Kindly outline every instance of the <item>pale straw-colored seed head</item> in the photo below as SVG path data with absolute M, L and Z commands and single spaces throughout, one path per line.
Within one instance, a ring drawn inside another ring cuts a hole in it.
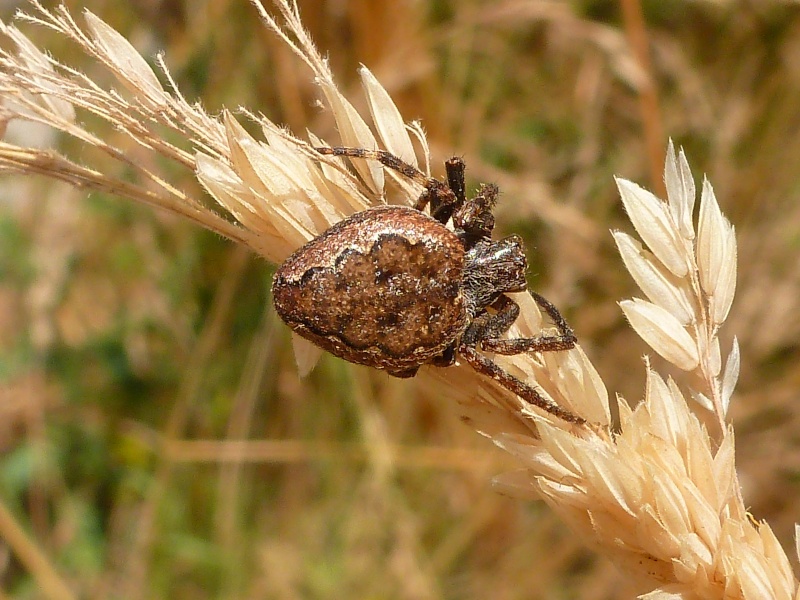
M 671 143 L 665 171 L 669 202 L 665 203 L 640 187 L 623 180 L 617 181 L 626 210 L 647 248 L 627 233 L 612 232 L 625 265 L 648 299 L 624 300 L 619 304 L 634 329 L 655 352 L 681 370 L 691 372 L 702 387 L 688 391 L 700 411 L 711 413 L 719 426 L 712 436 L 692 410 L 675 380 L 662 378 L 646 361 L 647 381 L 644 399 L 632 409 L 623 401 L 619 402 L 620 432 L 609 436 L 599 432 L 581 436 L 539 422 L 539 439 L 514 433 L 494 435 L 495 442 L 518 458 L 525 468 L 496 479 L 504 491 L 526 497 L 542 497 L 576 531 L 616 563 L 647 599 L 702 598 L 795 598 L 799 587 L 789 562 L 768 525 L 753 521 L 742 500 L 734 464 L 734 434 L 725 417 L 738 376 L 740 357 L 735 337 L 723 370 L 718 335 L 734 296 L 736 267 L 736 243 L 731 224 L 722 215 L 709 183 L 703 185 L 697 235 L 691 220 L 695 189 L 685 155 L 675 153 Z M 571 398 L 582 392 L 573 388 Z
M 702 184 L 697 229 L 694 222 L 695 184 L 685 156 L 670 145 L 665 169 L 666 203 L 632 182 L 617 179 L 622 202 L 641 241 L 622 231 L 613 234 L 624 263 L 648 300 L 636 298 L 619 303 L 633 328 L 656 353 L 680 370 L 690 372 L 695 389 L 682 390 L 675 380 L 661 377 L 646 359 L 647 385 L 640 403 L 619 401 L 619 422 L 613 430 L 607 388 L 583 350 L 497 358 L 506 370 L 540 389 L 542 394 L 590 423 L 573 426 L 527 404 L 466 367 L 422 370 L 422 382 L 457 406 L 465 422 L 518 459 L 520 470 L 497 477 L 497 487 L 521 497 L 543 499 L 583 540 L 616 563 L 647 599 L 703 598 L 797 599 L 798 585 L 787 558 L 767 524 L 755 522 L 745 509 L 736 477 L 733 428 L 724 419 L 738 379 L 740 356 L 735 337 L 724 361 L 719 337 L 733 301 L 736 284 L 736 242 L 734 228 L 723 215 L 708 181 Z M 45 123 L 133 169 L 148 185 L 129 184 L 53 153 L 0 143 L 0 169 L 25 174 L 42 174 L 80 186 L 108 191 L 171 211 L 241 243 L 275 263 L 343 217 L 385 200 L 386 174 L 400 192 L 394 200 L 413 205 L 421 188 L 374 162 L 320 156 L 312 148 L 331 143 L 310 133 L 303 140 L 261 116 L 243 113 L 261 127 L 262 137 L 253 138 L 229 111 L 215 117 L 181 97 L 161 59 L 157 62 L 170 89 L 122 36 L 87 10 L 82 28 L 63 6 L 51 11 L 34 2 L 33 13 L 20 18 L 65 35 L 114 74 L 120 87 L 108 90 L 41 51 L 14 26 L 3 24 L 0 31 L 16 49 L 0 51 L 0 79 L 4 122 L 19 118 Z M 296 4 L 278 0 L 280 22 L 254 1 L 264 23 L 304 61 L 338 127 L 341 145 L 386 149 L 427 172 L 430 158 L 424 133 L 418 123 L 405 123 L 388 93 L 365 67 L 360 72 L 372 125 L 338 89 L 326 60 L 321 57 L 303 27 Z M 132 142 L 191 170 L 225 216 L 170 185 L 75 118 L 75 111 L 88 111 L 129 136 Z M 533 300 L 526 293 L 515 296 L 523 311 L 509 335 L 530 337 L 545 326 Z M 306 343 L 297 343 L 297 362 L 304 373 L 312 368 L 320 352 Z M 165 141 L 164 127 L 185 143 Z M 715 431 L 707 430 L 708 415 Z

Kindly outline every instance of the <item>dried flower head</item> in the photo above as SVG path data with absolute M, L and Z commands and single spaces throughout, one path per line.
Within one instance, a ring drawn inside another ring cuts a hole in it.
M 612 430 L 608 393 L 603 381 L 580 346 L 567 352 L 505 357 L 497 360 L 512 374 L 535 385 L 554 402 L 591 423 L 574 427 L 534 408 L 467 368 L 428 371 L 421 376 L 443 397 L 457 402 L 465 421 L 520 460 L 521 470 L 497 478 L 498 487 L 519 496 L 542 498 L 586 540 L 621 567 L 647 598 L 797 598 L 798 586 L 786 556 L 767 524 L 755 522 L 744 508 L 735 471 L 733 431 L 725 419 L 739 371 L 739 353 L 735 337 L 723 365 L 719 334 L 732 304 L 736 280 L 736 244 L 734 228 L 722 214 L 709 182 L 702 184 L 698 222 L 694 222 L 695 185 L 685 156 L 670 147 L 665 173 L 668 195 L 666 203 L 630 181 L 617 180 L 622 200 L 641 241 L 620 231 L 613 234 L 624 263 L 647 299 L 636 298 L 619 303 L 633 328 L 662 358 L 691 375 L 696 387 L 684 393 L 672 378 L 664 379 L 646 361 L 647 383 L 643 400 L 633 408 L 619 401 L 619 429 Z M 115 76 L 118 86 L 108 90 L 39 49 L 14 25 L 0 24 L 0 32 L 16 49 L 0 51 L 0 88 L 3 124 L 19 119 L 43 123 L 104 154 L 141 176 L 142 185 L 120 180 L 54 152 L 0 142 L 0 170 L 43 175 L 78 186 L 106 191 L 174 212 L 242 244 L 275 263 L 343 217 L 386 200 L 386 176 L 401 190 L 400 201 L 413 203 L 420 187 L 373 162 L 321 156 L 312 147 L 327 144 L 312 133 L 302 140 L 259 114 L 243 113 L 261 127 L 262 139 L 251 136 L 229 111 L 215 117 L 180 96 L 161 57 L 159 77 L 126 39 L 88 10 L 81 27 L 63 6 L 50 11 L 36 1 L 30 14 L 19 14 L 20 21 L 47 27 L 68 38 Z M 424 132 L 417 123 L 405 123 L 385 89 L 365 67 L 360 72 L 373 126 L 369 125 L 337 87 L 329 67 L 304 29 L 295 2 L 277 1 L 280 22 L 254 1 L 263 22 L 306 63 L 339 129 L 340 145 L 389 151 L 428 173 L 429 153 Z M 96 132 L 74 115 L 88 111 L 141 147 L 191 170 L 217 206 L 189 196 L 104 139 L 102 126 Z M 509 335 L 527 338 L 542 330 L 542 318 L 530 296 L 515 296 L 523 311 Z M 302 372 L 311 369 L 319 353 L 299 339 L 296 354 Z M 714 416 L 715 430 L 711 436 L 699 416 Z
M 641 590 L 651 590 L 641 598 L 794 598 L 799 588 L 789 563 L 767 523 L 756 523 L 744 507 L 735 471 L 733 430 L 724 420 L 739 370 L 739 352 L 735 341 L 722 370 L 718 334 L 732 302 L 736 276 L 736 243 L 732 225 L 723 217 L 709 182 L 703 184 L 697 234 L 691 221 L 696 192 L 684 153 L 676 154 L 670 142 L 665 174 L 669 202 L 664 202 L 630 181 L 617 181 L 626 210 L 647 248 L 627 233 L 612 232 L 626 266 L 648 300 L 634 299 L 619 303 L 634 329 L 662 358 L 694 376 L 703 386 L 690 392 L 701 410 L 711 411 L 720 427 L 718 438 L 713 438 L 691 408 L 675 380 L 662 378 L 646 360 L 647 382 L 644 398 L 633 410 L 620 401 L 620 432 L 613 435 L 575 436 L 546 424 L 539 424 L 541 440 L 515 435 L 495 435 L 496 443 L 518 457 L 526 469 L 498 478 L 498 483 L 512 494 L 536 492 L 577 531 L 612 559 Z

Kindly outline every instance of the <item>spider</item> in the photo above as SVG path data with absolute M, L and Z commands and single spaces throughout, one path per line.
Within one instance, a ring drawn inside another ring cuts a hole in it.
M 319 147 L 319 154 L 374 160 L 425 187 L 414 208 L 403 206 L 380 206 L 361 211 L 336 224 L 295 252 L 278 268 L 273 281 L 273 299 L 278 314 L 295 332 L 335 355 L 349 361 L 381 369 L 396 377 L 413 377 L 424 363 L 447 368 L 460 356 L 476 371 L 489 377 L 524 400 L 569 423 L 584 424 L 586 420 L 562 408 L 479 352 L 486 351 L 502 355 L 569 350 L 575 346 L 577 337 L 554 305 L 526 286 L 527 263 L 521 238 L 515 235 L 495 242 L 491 238 L 494 225 L 493 211 L 499 192 L 495 184 L 482 184 L 474 198 L 465 198 L 465 162 L 456 156 L 445 162 L 446 182 L 428 176 L 387 151 L 342 147 Z M 555 335 L 543 334 L 529 338 L 502 338 L 519 316 L 520 306 L 506 294 L 527 290 L 551 319 L 559 332 Z M 422 211 L 430 206 L 430 216 Z

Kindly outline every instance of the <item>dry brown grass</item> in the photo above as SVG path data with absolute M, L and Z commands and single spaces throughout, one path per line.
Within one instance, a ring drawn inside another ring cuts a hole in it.
M 461 425 L 432 374 L 407 383 L 327 358 L 308 378 L 298 378 L 286 332 L 265 301 L 268 273 L 241 250 L 202 235 L 164 212 L 148 213 L 105 199 L 81 204 L 80 195 L 30 179 L 8 181 L 9 214 L 4 223 L 0 301 L 19 317 L 0 322 L 4 361 L 3 438 L 7 517 L 26 526 L 13 545 L 31 553 L 11 556 L 2 583 L 13 594 L 106 597 L 371 597 L 426 598 L 631 597 L 609 562 L 598 559 L 543 506 L 512 501 L 491 491 L 486 481 L 518 464 Z M 646 351 L 627 326 L 615 302 L 634 293 L 606 230 L 627 229 L 611 175 L 620 175 L 657 191 L 661 177 L 641 140 L 665 130 L 684 147 L 696 173 L 707 172 L 725 214 L 736 226 L 740 256 L 738 294 L 721 336 L 724 350 L 736 334 L 742 354 L 741 380 L 729 412 L 737 434 L 737 465 L 747 506 L 758 519 L 767 519 L 786 550 L 792 549 L 798 470 L 794 414 L 798 283 L 796 202 L 798 93 L 796 30 L 800 15 L 791 5 L 681 5 L 683 11 L 647 13 L 654 87 L 627 48 L 642 32 L 628 3 L 627 31 L 605 4 L 579 15 L 566 3 L 501 2 L 415 5 L 359 2 L 303 7 L 304 22 L 331 62 L 339 87 L 363 115 L 369 114 L 355 74 L 363 61 L 389 91 L 405 118 L 419 118 L 427 129 L 435 170 L 453 150 L 466 157 L 472 181 L 495 180 L 504 192 L 500 210 L 503 229 L 528 234 L 536 287 L 564 309 L 607 387 L 635 404 L 643 395 L 646 370 L 637 357 Z M 307 127 L 328 141 L 337 138 L 330 114 L 313 109 L 314 87 L 296 57 L 255 22 L 252 6 L 211 3 L 174 21 L 99 6 L 91 8 L 150 55 L 159 47 L 186 96 L 201 95 L 208 110 L 243 104 L 300 133 Z M 85 112 L 77 123 L 98 132 L 99 143 L 61 142 L 65 154 L 95 171 L 21 156 L 23 164 L 173 211 L 249 245 L 275 261 L 303 240 L 300 227 L 287 245 L 283 230 L 255 240 L 212 216 L 192 173 L 194 155 L 175 134 L 205 140 L 210 157 L 227 138 L 219 122 L 162 123 L 162 137 L 144 137 L 157 152 L 131 143 L 129 131 L 113 131 Z M 509 430 L 509 419 L 480 412 L 480 405 L 469 414 L 484 430 Z M 26 26 L 38 45 L 61 57 L 63 41 Z M 655 368 L 698 390 L 698 380 L 655 359 Z M 107 84 L 97 67 L 76 57 L 73 64 Z M 10 139 L 27 146 L 35 131 L 27 128 Z M 503 442 L 525 460 L 526 441 Z M 650 395 L 662 395 L 660 380 L 650 375 Z M 480 384 L 466 371 L 461 386 Z M 159 119 L 171 116 L 155 104 Z

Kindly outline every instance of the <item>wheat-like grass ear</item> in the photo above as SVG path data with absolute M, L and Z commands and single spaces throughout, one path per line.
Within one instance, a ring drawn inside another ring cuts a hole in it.
M 736 278 L 736 243 L 733 226 L 722 214 L 710 183 L 703 181 L 697 231 L 692 220 L 695 188 L 684 152 L 676 153 L 670 142 L 665 170 L 668 198 L 666 203 L 635 184 L 621 179 L 617 181 L 625 209 L 645 245 L 626 233 L 612 232 L 624 263 L 647 299 L 636 298 L 619 303 L 634 330 L 657 354 L 702 383 L 688 392 L 693 406 L 673 378 L 664 379 L 645 361 L 647 380 L 644 399 L 633 408 L 620 401 L 620 432 L 596 431 L 582 437 L 544 423 L 538 424 L 539 438 L 516 434 L 493 434 L 496 444 L 517 456 L 524 469 L 497 478 L 502 489 L 528 497 L 535 491 L 579 534 L 618 565 L 647 599 L 701 598 L 796 599 L 799 588 L 788 559 L 767 523 L 757 521 L 745 510 L 735 470 L 733 428 L 724 420 L 740 368 L 736 338 L 722 368 L 719 335 L 733 300 Z M 695 411 L 710 413 L 717 426 L 712 436 Z M 564 370 L 564 363 L 554 359 L 551 376 Z

